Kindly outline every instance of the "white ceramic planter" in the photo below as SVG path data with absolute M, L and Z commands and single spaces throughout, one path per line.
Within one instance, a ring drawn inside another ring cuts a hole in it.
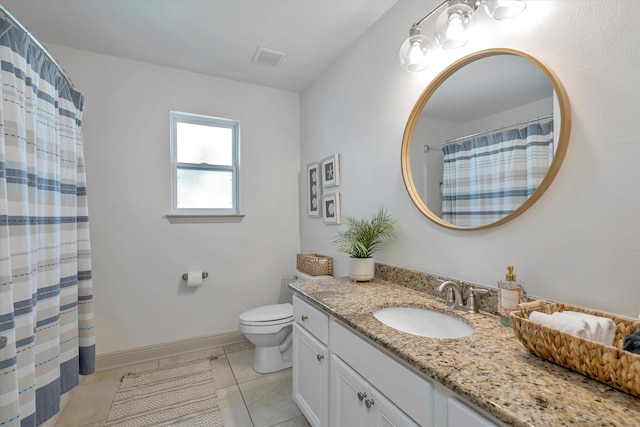
M 355 281 L 370 281 L 374 278 L 375 266 L 374 258 L 357 258 L 351 257 L 350 278 Z

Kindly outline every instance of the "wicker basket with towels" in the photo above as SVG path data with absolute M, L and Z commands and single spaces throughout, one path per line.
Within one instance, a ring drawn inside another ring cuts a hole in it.
M 530 352 L 540 357 L 611 386 L 626 393 L 640 397 L 640 355 L 622 349 L 624 337 L 640 330 L 640 321 L 560 303 L 549 304 L 542 300 L 519 304 L 519 310 L 515 310 L 510 313 L 514 331 L 517 337 Z M 560 331 L 530 320 L 529 315 L 530 310 L 538 310 L 549 315 L 555 312 L 571 311 L 612 319 L 615 324 L 616 329 L 613 345 L 607 345 Z

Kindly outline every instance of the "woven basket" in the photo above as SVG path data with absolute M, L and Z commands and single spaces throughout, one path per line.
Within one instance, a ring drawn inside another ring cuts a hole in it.
M 297 270 L 298 270 L 313 276 L 324 275 L 333 275 L 333 259 L 332 257 L 316 254 L 297 254 Z
M 514 331 L 517 337 L 530 352 L 540 357 L 611 386 L 626 393 L 640 397 L 640 355 L 622 350 L 624 337 L 640 329 L 640 321 L 559 303 L 549 304 L 542 301 L 536 303 L 541 312 L 548 314 L 559 311 L 575 311 L 612 319 L 616 326 L 616 334 L 613 346 L 604 345 L 600 343 L 570 335 L 529 320 L 526 308 L 531 308 L 534 303 L 521 304 L 522 310 L 515 310 L 510 313 Z

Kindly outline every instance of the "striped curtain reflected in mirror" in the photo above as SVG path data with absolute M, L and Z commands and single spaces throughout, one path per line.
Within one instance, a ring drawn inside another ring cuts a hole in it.
M 472 138 L 465 142 L 443 146 L 444 164 L 442 192 L 442 220 L 458 226 L 467 227 L 482 226 L 496 221 L 513 212 L 533 194 L 544 178 L 553 160 L 554 151 L 553 120 L 543 123 L 533 123 L 518 129 L 504 130 L 494 134 Z
M 93 301 L 88 214 L 81 129 L 83 96 L 75 91 L 55 63 L 13 18 L 0 18 L 0 46 L 2 99 L 0 109 L 0 256 L 0 337 L 6 337 L 6 345 L 0 349 L 0 426 L 37 426 L 59 412 L 60 396 L 78 384 L 80 374 L 92 374 L 95 368 L 95 344 L 93 324 Z

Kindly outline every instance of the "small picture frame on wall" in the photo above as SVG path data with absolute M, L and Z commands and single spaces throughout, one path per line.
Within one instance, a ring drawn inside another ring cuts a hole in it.
M 340 210 L 340 192 L 323 195 L 322 200 L 323 222 L 327 224 L 340 224 L 341 217 Z
M 335 154 L 326 158 L 321 161 L 322 179 L 322 187 L 331 187 L 340 185 L 340 154 Z
M 320 163 L 316 161 L 307 165 L 307 210 L 308 216 L 315 217 L 320 217 L 322 212 L 321 187 L 320 181 L 321 177 L 320 168 Z

